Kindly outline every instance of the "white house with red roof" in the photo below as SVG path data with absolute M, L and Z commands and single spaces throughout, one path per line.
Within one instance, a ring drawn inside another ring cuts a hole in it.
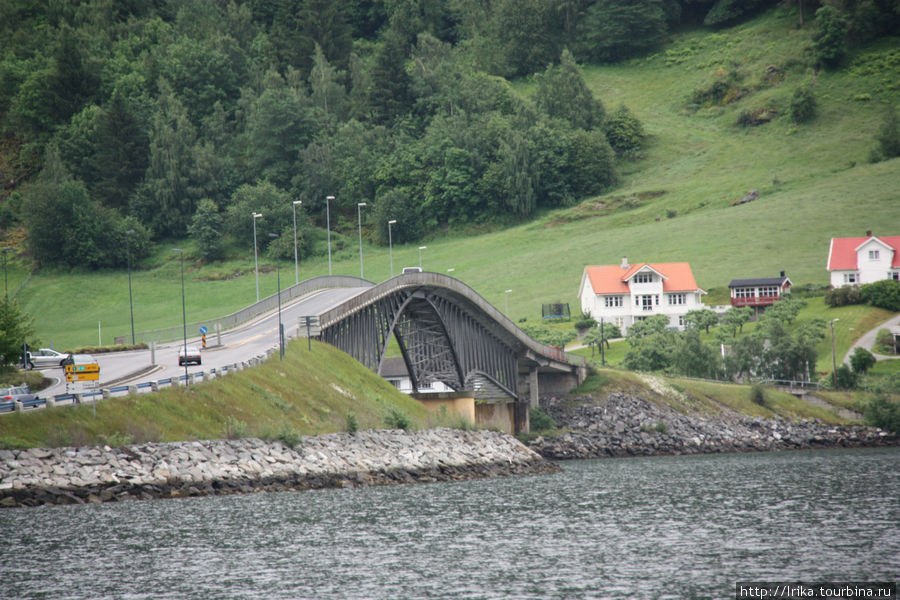
M 624 334 L 633 323 L 651 316 L 660 314 L 668 316 L 672 327 L 684 328 L 683 316 L 689 311 L 703 308 L 701 297 L 706 292 L 698 287 L 688 263 L 645 263 L 630 265 L 624 257 L 620 265 L 590 266 L 585 267 L 578 293 L 581 303 L 582 311 L 588 313 L 596 320 L 618 325 Z
M 900 236 L 874 236 L 868 230 L 865 237 L 831 238 L 827 262 L 827 269 L 830 273 L 830 282 L 832 287 L 839 287 L 847 285 L 860 285 L 886 279 L 900 280 Z

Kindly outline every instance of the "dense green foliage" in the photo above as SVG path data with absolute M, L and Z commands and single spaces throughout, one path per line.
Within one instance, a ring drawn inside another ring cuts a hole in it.
M 896 312 L 900 312 L 900 281 L 888 279 L 862 285 L 860 289 L 860 296 L 863 301 L 874 306 Z
M 34 331 L 32 318 L 23 312 L 16 301 L 4 296 L 0 301 L 0 367 L 7 367 L 21 361 L 24 343 L 33 342 Z
M 214 2 L 203 0 L 121 3 L 64 1 L 49 3 L 5 2 L 0 9 L 0 175 L 7 184 L 0 201 L 6 227 L 20 217 L 29 231 L 31 249 L 39 263 L 97 267 L 120 266 L 122 231 L 135 229 L 134 251 L 137 258 L 151 250 L 146 241 L 193 235 L 208 260 L 218 255 L 208 236 L 216 228 L 193 226 L 202 203 L 199 222 L 214 223 L 207 200 L 220 211 L 225 231 L 235 236 L 233 204 L 241 186 L 271 185 L 289 201 L 301 200 L 311 226 L 324 226 L 325 196 L 333 195 L 332 221 L 337 230 L 352 228 L 355 202 L 366 201 L 367 237 L 384 243 L 384 222 L 396 218 L 398 241 L 415 240 L 444 227 L 480 221 L 508 223 L 606 191 L 620 180 L 616 155 L 636 156 L 644 140 L 643 126 L 625 106 L 608 116 L 585 82 L 577 62 L 619 60 L 660 47 L 678 25 L 700 23 L 714 27 L 740 21 L 775 1 L 693 0 L 559 0 L 351 1 L 295 0 Z M 826 48 L 897 32 L 898 19 L 891 3 L 844 3 L 832 10 L 847 26 L 826 36 Z M 537 86 L 531 99 L 514 93 L 504 77 L 532 76 Z M 50 167 L 51 156 L 60 157 L 54 177 L 36 177 Z M 46 241 L 66 236 L 73 239 L 46 250 Z M 283 222 L 272 227 L 283 234 Z
M 870 400 L 865 410 L 865 416 L 868 423 L 894 433 L 900 433 L 900 403 L 891 401 L 889 397 L 885 394 L 878 394 Z

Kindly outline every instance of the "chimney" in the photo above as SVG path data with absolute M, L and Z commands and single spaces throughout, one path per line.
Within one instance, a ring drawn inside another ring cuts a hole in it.
M 866 233 L 866 237 L 872 237 L 872 232 L 871 230 L 867 230 Z
M 623 256 L 621 264 L 621 268 L 626 271 L 629 267 L 627 257 Z
M 783 270 L 781 270 L 780 273 L 780 277 L 784 278 L 786 274 L 787 273 Z

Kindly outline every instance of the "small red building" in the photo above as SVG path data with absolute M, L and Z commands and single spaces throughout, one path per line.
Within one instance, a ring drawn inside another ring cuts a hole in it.
M 779 277 L 747 279 L 735 279 L 730 282 L 729 287 L 732 306 L 737 307 L 749 306 L 754 307 L 766 307 L 781 299 L 789 290 L 792 284 L 783 270 Z

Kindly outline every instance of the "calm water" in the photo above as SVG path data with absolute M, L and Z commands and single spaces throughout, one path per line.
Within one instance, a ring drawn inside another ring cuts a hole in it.
M 0 598 L 94 599 L 469 598 L 733 598 L 735 580 L 898 580 L 900 569 L 900 448 L 705 456 L 641 458 L 563 463 L 565 473 L 458 483 L 218 497 L 0 511 Z

